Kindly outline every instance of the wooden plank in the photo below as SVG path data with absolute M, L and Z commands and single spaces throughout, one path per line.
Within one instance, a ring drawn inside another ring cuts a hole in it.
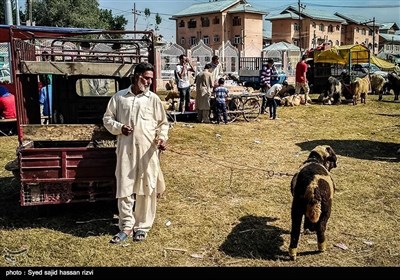
M 113 63 L 101 63 L 97 62 L 93 63 L 89 62 L 63 62 L 41 61 L 21 61 L 21 72 L 25 74 L 47 74 L 70 75 L 93 75 L 97 76 L 102 75 L 106 76 L 127 77 L 134 72 L 135 64 Z

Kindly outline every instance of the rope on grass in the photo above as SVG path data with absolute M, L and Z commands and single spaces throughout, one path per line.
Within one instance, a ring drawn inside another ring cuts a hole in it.
M 260 171 L 264 173 L 269 177 L 271 178 L 274 176 L 287 176 L 291 177 L 295 175 L 294 174 L 286 172 L 277 172 L 273 170 L 269 170 L 257 167 L 247 165 L 243 165 L 239 164 L 236 162 L 231 162 L 227 160 L 223 159 L 220 159 L 206 155 L 197 153 L 188 155 L 189 154 L 187 154 L 170 149 L 165 150 L 182 156 L 190 156 L 192 157 L 194 155 L 200 158 L 206 159 L 215 163 L 217 163 L 221 166 L 228 168 L 232 170 L 250 171 L 252 172 L 256 170 Z

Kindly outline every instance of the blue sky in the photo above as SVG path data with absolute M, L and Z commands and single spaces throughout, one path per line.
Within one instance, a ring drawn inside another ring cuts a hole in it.
M 143 30 L 147 27 L 154 28 L 151 24 L 155 24 L 155 14 L 158 13 L 162 18 L 162 22 L 160 25 L 160 32 L 166 40 L 175 42 L 175 21 L 169 20 L 172 15 L 196 3 L 206 2 L 210 0 L 117 0 L 99 0 L 99 8 L 112 10 L 114 15 L 122 15 L 129 20 L 127 28 L 133 30 L 133 12 L 134 2 L 136 5 L 136 10 L 140 12 L 136 26 L 137 30 Z M 366 20 L 372 20 L 374 16 L 377 23 L 388 22 L 395 22 L 400 26 L 400 0 L 382 0 L 378 1 L 362 0 L 337 0 L 333 1 L 329 0 L 305 0 L 300 2 L 307 7 L 313 9 L 335 12 L 345 13 L 351 15 L 360 15 L 366 18 Z M 272 14 L 277 14 L 290 5 L 297 6 L 298 1 L 274 0 L 247 0 L 251 5 L 259 9 L 264 10 Z M 148 20 L 145 19 L 144 12 L 145 8 L 149 8 L 152 14 Z M 266 23 L 266 29 L 270 25 Z

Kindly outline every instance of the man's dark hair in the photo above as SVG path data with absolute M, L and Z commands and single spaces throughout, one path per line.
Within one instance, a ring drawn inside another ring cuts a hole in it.
M 204 68 L 205 69 L 211 69 L 212 67 L 213 66 L 209 63 L 207 63 Z
M 219 78 L 218 83 L 219 85 L 223 85 L 225 83 L 225 79 L 223 78 Z
M 270 57 L 267 61 L 267 63 L 272 63 L 273 65 L 274 61 L 272 58 L 271 59 Z
M 215 55 L 212 57 L 212 61 L 218 60 L 220 58 L 216 55 Z
M 147 71 L 153 71 L 154 73 L 154 66 L 151 64 L 147 62 L 143 62 L 138 64 L 137 64 L 134 70 L 134 75 L 138 74 L 139 75 L 140 75 Z
M 51 81 L 49 75 L 44 74 L 40 74 L 42 75 L 39 75 L 39 79 L 43 86 L 50 85 L 51 83 Z
M 306 60 L 307 59 L 307 55 L 305 54 L 303 55 L 302 56 L 302 60 Z
M 179 59 L 183 59 L 185 56 L 186 55 L 182 54 L 179 56 Z

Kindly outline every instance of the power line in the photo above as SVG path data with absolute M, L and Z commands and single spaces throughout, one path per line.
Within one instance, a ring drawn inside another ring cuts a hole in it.
M 383 8 L 387 8 L 400 7 L 400 4 L 394 5 L 393 4 L 389 5 L 361 5 L 357 6 L 347 5 L 338 5 L 320 4 L 308 3 L 302 2 L 305 4 L 309 6 L 324 7 L 343 8 L 347 8 L 366 9 L 372 9 Z

